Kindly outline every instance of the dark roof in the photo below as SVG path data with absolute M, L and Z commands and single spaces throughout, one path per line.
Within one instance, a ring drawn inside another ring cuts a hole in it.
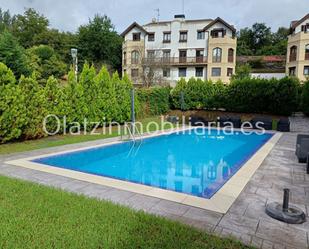
M 236 31 L 235 27 L 229 24 L 219 17 L 218 17 L 210 23 L 205 27 L 204 26 L 204 30 L 207 30 L 208 29 L 218 22 L 222 23 L 224 25 L 230 29 L 234 32 L 236 32 Z
M 135 22 L 131 24 L 126 30 L 121 33 L 122 38 L 123 37 L 131 30 L 135 27 L 139 28 L 140 30 L 146 33 L 148 32 L 140 25 L 136 22 Z
M 304 16 L 304 17 L 297 21 L 292 21 L 291 24 L 291 29 L 294 29 L 300 24 L 304 21 L 309 18 L 309 12 L 308 14 Z

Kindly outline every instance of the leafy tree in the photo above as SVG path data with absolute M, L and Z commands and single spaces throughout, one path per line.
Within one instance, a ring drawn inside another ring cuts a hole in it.
M 247 28 L 241 29 L 238 34 L 237 49 L 237 54 L 240 55 L 286 55 L 287 38 L 289 33 L 289 29 L 284 27 L 280 27 L 276 33 L 272 33 L 270 27 L 268 27 L 263 23 L 255 23 L 251 28 Z
M 119 108 L 119 112 L 116 121 L 120 123 L 130 120 L 131 112 L 131 94 L 132 84 L 127 75 L 125 74 L 121 81 L 117 75 L 113 77 L 113 80 L 115 87 L 116 98 L 118 103 Z M 137 101 L 135 105 L 138 105 Z
M 114 82 L 119 82 L 119 77 L 115 76 L 111 80 L 109 73 L 106 68 L 107 67 L 102 67 L 102 68 L 98 74 L 95 78 L 95 82 L 99 90 L 98 93 L 98 97 L 96 100 L 98 107 L 98 116 L 100 120 L 101 121 L 105 120 L 106 122 L 110 122 L 116 120 L 118 112 L 119 112 L 117 103 L 116 98 L 115 87 L 113 83 Z
M 23 105 L 23 96 L 21 90 L 17 84 L 13 73 L 7 66 L 0 62 L 0 144 L 20 137 L 24 126 L 24 121 L 26 118 L 25 114 L 26 106 Z
M 78 32 L 78 47 L 83 59 L 100 65 L 104 64 L 108 64 L 116 69 L 120 68 L 121 64 L 121 60 L 122 38 L 118 35 L 113 26 L 110 19 L 106 16 L 95 15 L 95 16 L 87 25 L 83 25 L 79 27 Z
M 46 101 L 43 88 L 42 88 L 34 77 L 26 77 L 22 76 L 19 81 L 19 86 L 22 92 L 23 98 L 23 104 L 26 108 L 26 118 L 25 127 L 23 131 L 23 137 L 26 139 L 32 139 L 42 137 L 47 135 L 43 129 L 43 121 L 48 113 L 46 107 Z
M 0 61 L 2 62 L 10 68 L 14 73 L 16 77 L 20 77 L 21 74 L 28 75 L 30 74 L 30 69 L 27 63 L 27 57 L 26 57 L 24 49 L 20 46 L 15 38 L 12 34 L 7 31 L 4 31 L 0 36 Z
M 232 80 L 239 80 L 247 78 L 251 78 L 250 77 L 251 68 L 249 64 L 243 64 L 245 65 L 241 65 L 236 67 L 236 71 L 235 75 L 232 76 Z
M 48 19 L 30 7 L 29 9 L 26 9 L 23 15 L 20 14 L 15 16 L 12 25 L 12 31 L 13 35 L 17 37 L 20 43 L 23 47 L 27 48 L 31 47 L 35 45 L 39 45 L 37 38 L 40 34 L 46 32 L 48 27 L 49 23 Z
M 10 10 L 3 11 L 0 7 L 0 32 L 3 32 L 5 30 L 10 30 L 11 28 L 13 19 L 9 11 Z
M 44 95 L 46 103 L 46 108 L 49 115 L 56 115 L 59 119 L 61 121 L 63 120 L 64 116 L 66 116 L 69 107 L 68 106 L 67 99 L 65 93 L 61 87 L 57 79 L 55 79 L 52 75 L 47 81 L 46 85 L 44 89 Z M 54 118 L 48 118 L 47 121 L 46 127 L 48 131 L 52 132 L 57 130 L 58 126 L 57 120 Z M 62 126 L 60 126 L 60 130 L 62 130 Z
M 29 49 L 27 49 L 27 53 L 30 63 L 32 70 L 36 72 L 40 78 L 46 79 L 51 76 L 54 76 L 58 78 L 64 75 L 66 70 L 66 64 L 62 61 L 61 60 L 59 55 L 55 52 L 53 48 L 47 45 L 38 45 L 40 46 L 35 46 Z

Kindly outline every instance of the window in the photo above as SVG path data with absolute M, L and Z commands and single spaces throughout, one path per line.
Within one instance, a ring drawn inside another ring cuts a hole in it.
M 304 74 L 305 76 L 309 76 L 309 66 L 304 66 Z
M 214 38 L 223 38 L 225 36 L 226 32 L 226 30 L 224 29 L 213 29 L 211 32 L 211 37 Z
M 171 32 L 164 32 L 163 35 L 163 42 L 166 43 L 170 43 L 171 41 Z
M 133 41 L 140 41 L 141 33 L 133 33 Z
M 205 32 L 203 31 L 197 31 L 197 38 L 198 40 L 202 40 L 205 39 Z
M 151 50 L 147 51 L 147 57 L 150 58 L 154 58 L 155 56 L 155 51 L 154 50 Z
M 178 76 L 181 77 L 186 77 L 186 74 L 187 68 L 179 68 L 179 71 Z
M 169 62 L 170 60 L 170 50 L 163 50 L 163 62 Z
M 221 68 L 215 67 L 216 68 L 212 68 L 212 76 L 216 76 L 215 77 L 221 76 Z
M 233 75 L 233 68 L 227 68 L 227 76 L 230 77 Z
M 131 77 L 133 78 L 137 78 L 139 74 L 138 69 L 131 69 Z
M 305 60 L 309 60 L 309 45 L 308 43 L 305 47 Z
M 131 63 L 134 64 L 138 64 L 139 62 L 139 52 L 135 50 L 133 52 L 132 50 L 131 57 Z
M 148 41 L 150 41 L 150 42 L 155 40 L 155 33 L 149 33 L 148 36 Z
M 198 77 L 203 77 L 203 67 L 196 67 L 195 70 L 195 76 Z
M 234 61 L 234 49 L 230 48 L 228 51 L 228 62 L 233 63 Z
M 187 42 L 187 31 L 180 31 L 179 42 Z
M 123 64 L 126 65 L 127 63 L 126 56 L 127 56 L 125 51 L 124 53 L 123 51 Z
M 221 48 L 214 48 L 213 51 L 213 62 L 221 62 L 222 50 Z
M 290 59 L 289 57 L 290 61 L 296 61 L 297 53 L 297 47 L 296 46 L 292 46 L 290 49 Z
M 170 68 L 166 68 L 164 69 L 163 70 L 163 77 L 165 78 L 169 78 L 170 76 Z
M 185 50 L 179 50 L 179 62 L 181 63 L 185 63 L 187 59 L 187 51 Z
M 289 70 L 289 76 L 295 76 L 296 74 L 296 67 L 290 67 Z
M 197 49 L 196 52 L 196 62 L 203 62 L 204 56 L 204 49 Z

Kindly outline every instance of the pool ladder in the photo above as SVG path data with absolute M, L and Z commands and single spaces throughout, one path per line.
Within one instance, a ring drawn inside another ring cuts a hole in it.
M 129 138 L 133 141 L 132 145 L 128 153 L 127 157 L 134 155 L 136 155 L 138 152 L 142 143 L 142 136 L 138 129 L 134 126 L 133 127 L 133 131 L 130 126 L 126 125 L 125 124 L 124 129 L 127 129 L 129 134 Z M 135 135 L 135 131 L 138 134 L 139 138 L 137 139 Z M 121 139 L 123 139 L 123 136 L 121 136 Z M 137 147 L 135 146 L 138 145 Z

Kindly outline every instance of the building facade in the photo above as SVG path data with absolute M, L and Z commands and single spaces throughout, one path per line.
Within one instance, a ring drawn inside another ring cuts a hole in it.
M 301 81 L 305 81 L 309 76 L 309 14 L 308 14 L 300 20 L 291 22 L 290 30 L 291 29 L 290 34 L 288 38 L 287 57 L 286 70 L 286 74 L 298 77 Z
M 154 19 L 152 22 L 142 26 L 135 22 L 126 29 L 121 35 L 124 37 L 122 59 L 122 63 L 123 73 L 125 73 L 132 79 L 135 84 L 169 84 L 173 87 L 180 78 L 184 78 L 188 79 L 192 77 L 216 81 L 220 80 L 225 83 L 229 83 L 231 77 L 235 71 L 236 57 L 236 32 L 235 28 L 220 18 L 213 19 L 191 20 L 186 20 L 184 15 L 176 15 L 173 21 L 158 22 Z

